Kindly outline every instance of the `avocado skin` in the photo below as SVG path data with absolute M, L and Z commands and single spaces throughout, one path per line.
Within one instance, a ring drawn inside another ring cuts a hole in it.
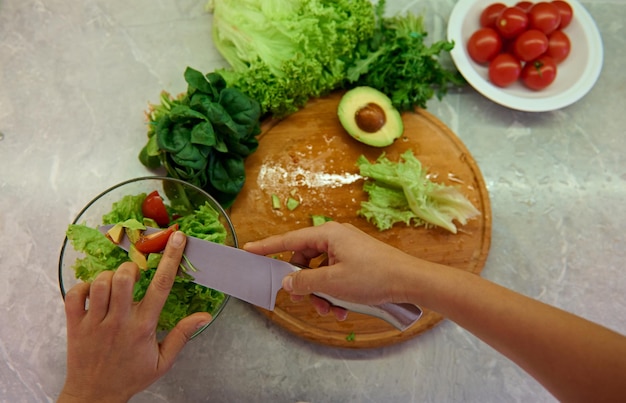
M 373 88 L 363 86 L 361 87 L 356 87 L 346 92 L 340 100 L 337 111 L 338 117 L 345 130 L 356 140 L 368 145 L 375 147 L 385 147 L 390 145 L 403 134 L 404 128 L 401 116 L 397 109 L 393 107 L 390 99 L 383 93 Z M 362 129 L 356 120 L 357 112 L 371 104 L 377 105 L 384 114 L 384 124 L 378 130 L 371 132 Z

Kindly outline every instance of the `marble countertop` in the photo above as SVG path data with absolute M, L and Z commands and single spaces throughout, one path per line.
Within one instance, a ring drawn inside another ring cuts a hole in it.
M 0 0 L 0 271 L 4 279 L 0 285 L 0 402 L 54 402 L 65 377 L 65 318 L 57 277 L 57 262 L 66 227 L 85 204 L 104 189 L 129 178 L 151 174 L 136 159 L 145 141 L 144 109 L 165 89 L 176 94 L 185 88 L 182 72 L 187 65 L 206 72 L 226 65 L 211 43 L 211 17 L 204 11 L 204 1 Z M 595 87 L 577 103 L 554 112 L 524 113 L 501 107 L 467 87 L 428 104 L 428 110 L 449 126 L 467 146 L 482 170 L 491 198 L 493 214 L 492 246 L 483 277 L 626 334 L 626 285 L 623 229 L 626 225 L 626 114 L 622 103 L 626 88 L 626 3 L 620 0 L 587 0 L 582 2 L 598 24 L 605 48 L 604 68 Z M 343 402 L 548 402 L 554 399 L 522 370 L 452 322 L 446 321 L 420 336 L 398 345 L 368 350 L 346 350 L 309 343 L 282 330 L 246 304 L 232 299 L 217 322 L 187 346 L 170 373 L 132 400 L 136 402 L 196 402 L 200 401 Z M 455 0 L 389 1 L 389 11 L 424 11 L 435 32 L 442 33 Z

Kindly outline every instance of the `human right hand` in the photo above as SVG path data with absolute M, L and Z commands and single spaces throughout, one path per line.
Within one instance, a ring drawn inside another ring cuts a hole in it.
M 244 249 L 255 254 L 268 255 L 288 251 L 294 252 L 292 262 L 305 265 L 309 264 L 310 260 L 323 254 L 327 256 L 324 265 L 316 269 L 299 271 L 289 275 L 283 281 L 283 288 L 295 298 L 318 292 L 326 294 L 347 301 L 364 304 L 375 305 L 387 302 L 410 302 L 403 287 L 407 283 L 402 279 L 408 267 L 415 269 L 417 259 L 368 235 L 349 224 L 340 224 L 336 222 L 328 222 L 323 225 L 301 229 L 270 237 L 244 245 Z M 332 310 L 339 319 L 344 319 L 347 314 L 345 310 L 332 307 L 326 302 L 318 298 L 312 298 L 313 304 L 322 316 Z

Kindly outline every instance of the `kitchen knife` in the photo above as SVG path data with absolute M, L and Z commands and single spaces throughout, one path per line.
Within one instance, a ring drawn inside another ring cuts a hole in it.
M 277 293 L 282 287 L 282 279 L 288 274 L 302 268 L 284 261 L 254 254 L 237 248 L 203 240 L 195 237 L 187 236 L 187 241 L 184 253 L 186 258 L 196 270 L 187 272 L 196 283 L 219 291 L 268 310 L 274 310 Z M 386 303 L 378 305 L 364 305 L 341 300 L 322 293 L 314 294 L 334 305 L 352 311 L 380 318 L 402 331 L 413 325 L 422 315 L 421 309 L 413 304 L 402 304 Z M 131 244 L 125 235 L 118 245 L 128 251 Z M 99 226 L 100 231 L 105 234 L 113 225 Z M 160 230 L 155 228 L 149 228 L 145 231 L 146 235 Z

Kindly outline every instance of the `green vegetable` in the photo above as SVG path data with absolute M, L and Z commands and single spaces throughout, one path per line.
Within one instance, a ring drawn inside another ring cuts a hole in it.
M 232 68 L 219 70 L 230 86 L 238 88 L 261 104 L 262 114 L 269 113 L 279 118 L 298 110 L 311 98 L 321 96 L 344 85 L 348 65 L 352 63 L 356 46 L 371 37 L 374 31 L 375 21 L 373 6 L 369 0 L 212 0 L 208 5 L 213 14 L 213 43 Z
M 107 239 L 98 229 L 89 227 L 82 224 L 72 224 L 67 229 L 66 234 L 75 250 L 85 253 L 85 256 L 76 260 L 73 267 L 75 271 L 76 278 L 86 282 L 90 282 L 94 280 L 101 271 L 115 269 L 122 263 L 130 260 L 127 253 Z
M 92 281 L 103 270 L 116 270 L 120 264 L 130 260 L 127 252 L 113 243 L 97 229 L 81 224 L 73 224 L 68 227 L 66 234 L 76 251 L 82 252 L 85 256 L 76 260 L 73 267 L 77 278 L 83 281 Z M 222 303 L 225 297 L 223 293 L 192 283 L 188 276 L 177 276 L 169 296 L 160 316 L 158 326 L 160 330 L 169 330 L 181 319 L 195 312 L 214 312 Z M 189 215 L 176 220 L 180 230 L 188 235 L 219 243 L 224 243 L 227 235 L 226 230 L 219 220 L 219 213 L 206 203 Z M 111 211 L 103 216 L 103 223 L 110 224 L 110 220 L 116 219 L 132 227 L 140 225 L 143 218 L 141 214 L 141 201 L 137 212 L 137 202 L 145 199 L 146 193 L 125 197 L 113 204 Z M 140 270 L 140 278 L 134 287 L 134 300 L 139 300 L 144 296 L 161 258 L 161 254 L 153 253 L 148 255 L 148 270 Z
M 169 176 L 184 180 L 204 189 L 213 196 L 226 208 L 231 204 L 243 186 L 245 179 L 244 159 L 256 150 L 258 142 L 255 136 L 260 133 L 260 123 L 261 111 L 258 102 L 234 88 L 228 88 L 222 76 L 216 72 L 205 75 L 188 67 L 184 75 L 188 88 L 186 93 L 173 99 L 167 92 L 162 92 L 160 105 L 150 105 L 148 137 L 148 141 L 139 154 L 140 161 L 147 167 L 153 169 L 164 165 Z
M 381 231 L 391 228 L 396 222 L 402 222 L 409 226 L 412 222 L 415 226 L 424 225 L 433 225 L 442 227 L 453 233 L 458 231 L 453 219 L 464 225 L 470 219 L 481 214 L 457 188 L 431 182 L 427 177 L 426 172 L 419 161 L 409 149 L 401 155 L 402 162 L 392 162 L 382 154 L 375 163 L 370 163 L 364 156 L 360 156 L 357 162 L 361 175 L 370 179 L 364 186 L 364 190 L 369 194 L 369 201 L 361 203 L 361 208 L 358 213 L 376 226 Z
M 296 208 L 297 208 L 300 203 L 299 201 L 291 197 L 289 197 L 286 203 L 287 208 L 291 211 L 292 211 Z
M 326 222 L 333 221 L 333 219 L 329 217 L 321 215 L 311 215 L 312 222 L 313 226 L 316 226 L 324 224 Z
M 272 194 L 271 196 L 272 206 L 273 209 L 280 209 L 281 207 L 281 203 L 279 198 L 276 194 Z
M 425 41 L 427 34 L 423 22 L 423 17 L 408 13 L 402 16 L 384 17 L 385 0 L 380 0 L 376 7 L 377 22 L 375 31 L 368 41 L 360 44 L 356 49 L 356 61 L 348 70 L 349 87 L 366 86 L 375 88 L 391 98 L 393 106 L 401 111 L 412 110 L 416 107 L 426 108 L 426 102 L 435 95 L 440 99 L 446 94 L 450 85 L 459 85 L 464 83 L 462 76 L 454 70 L 447 70 L 440 61 L 439 56 L 453 49 L 455 43 L 447 41 L 437 41 L 428 46 Z
M 351 342 L 355 341 L 356 337 L 355 333 L 353 332 L 352 332 L 346 336 L 346 341 Z

